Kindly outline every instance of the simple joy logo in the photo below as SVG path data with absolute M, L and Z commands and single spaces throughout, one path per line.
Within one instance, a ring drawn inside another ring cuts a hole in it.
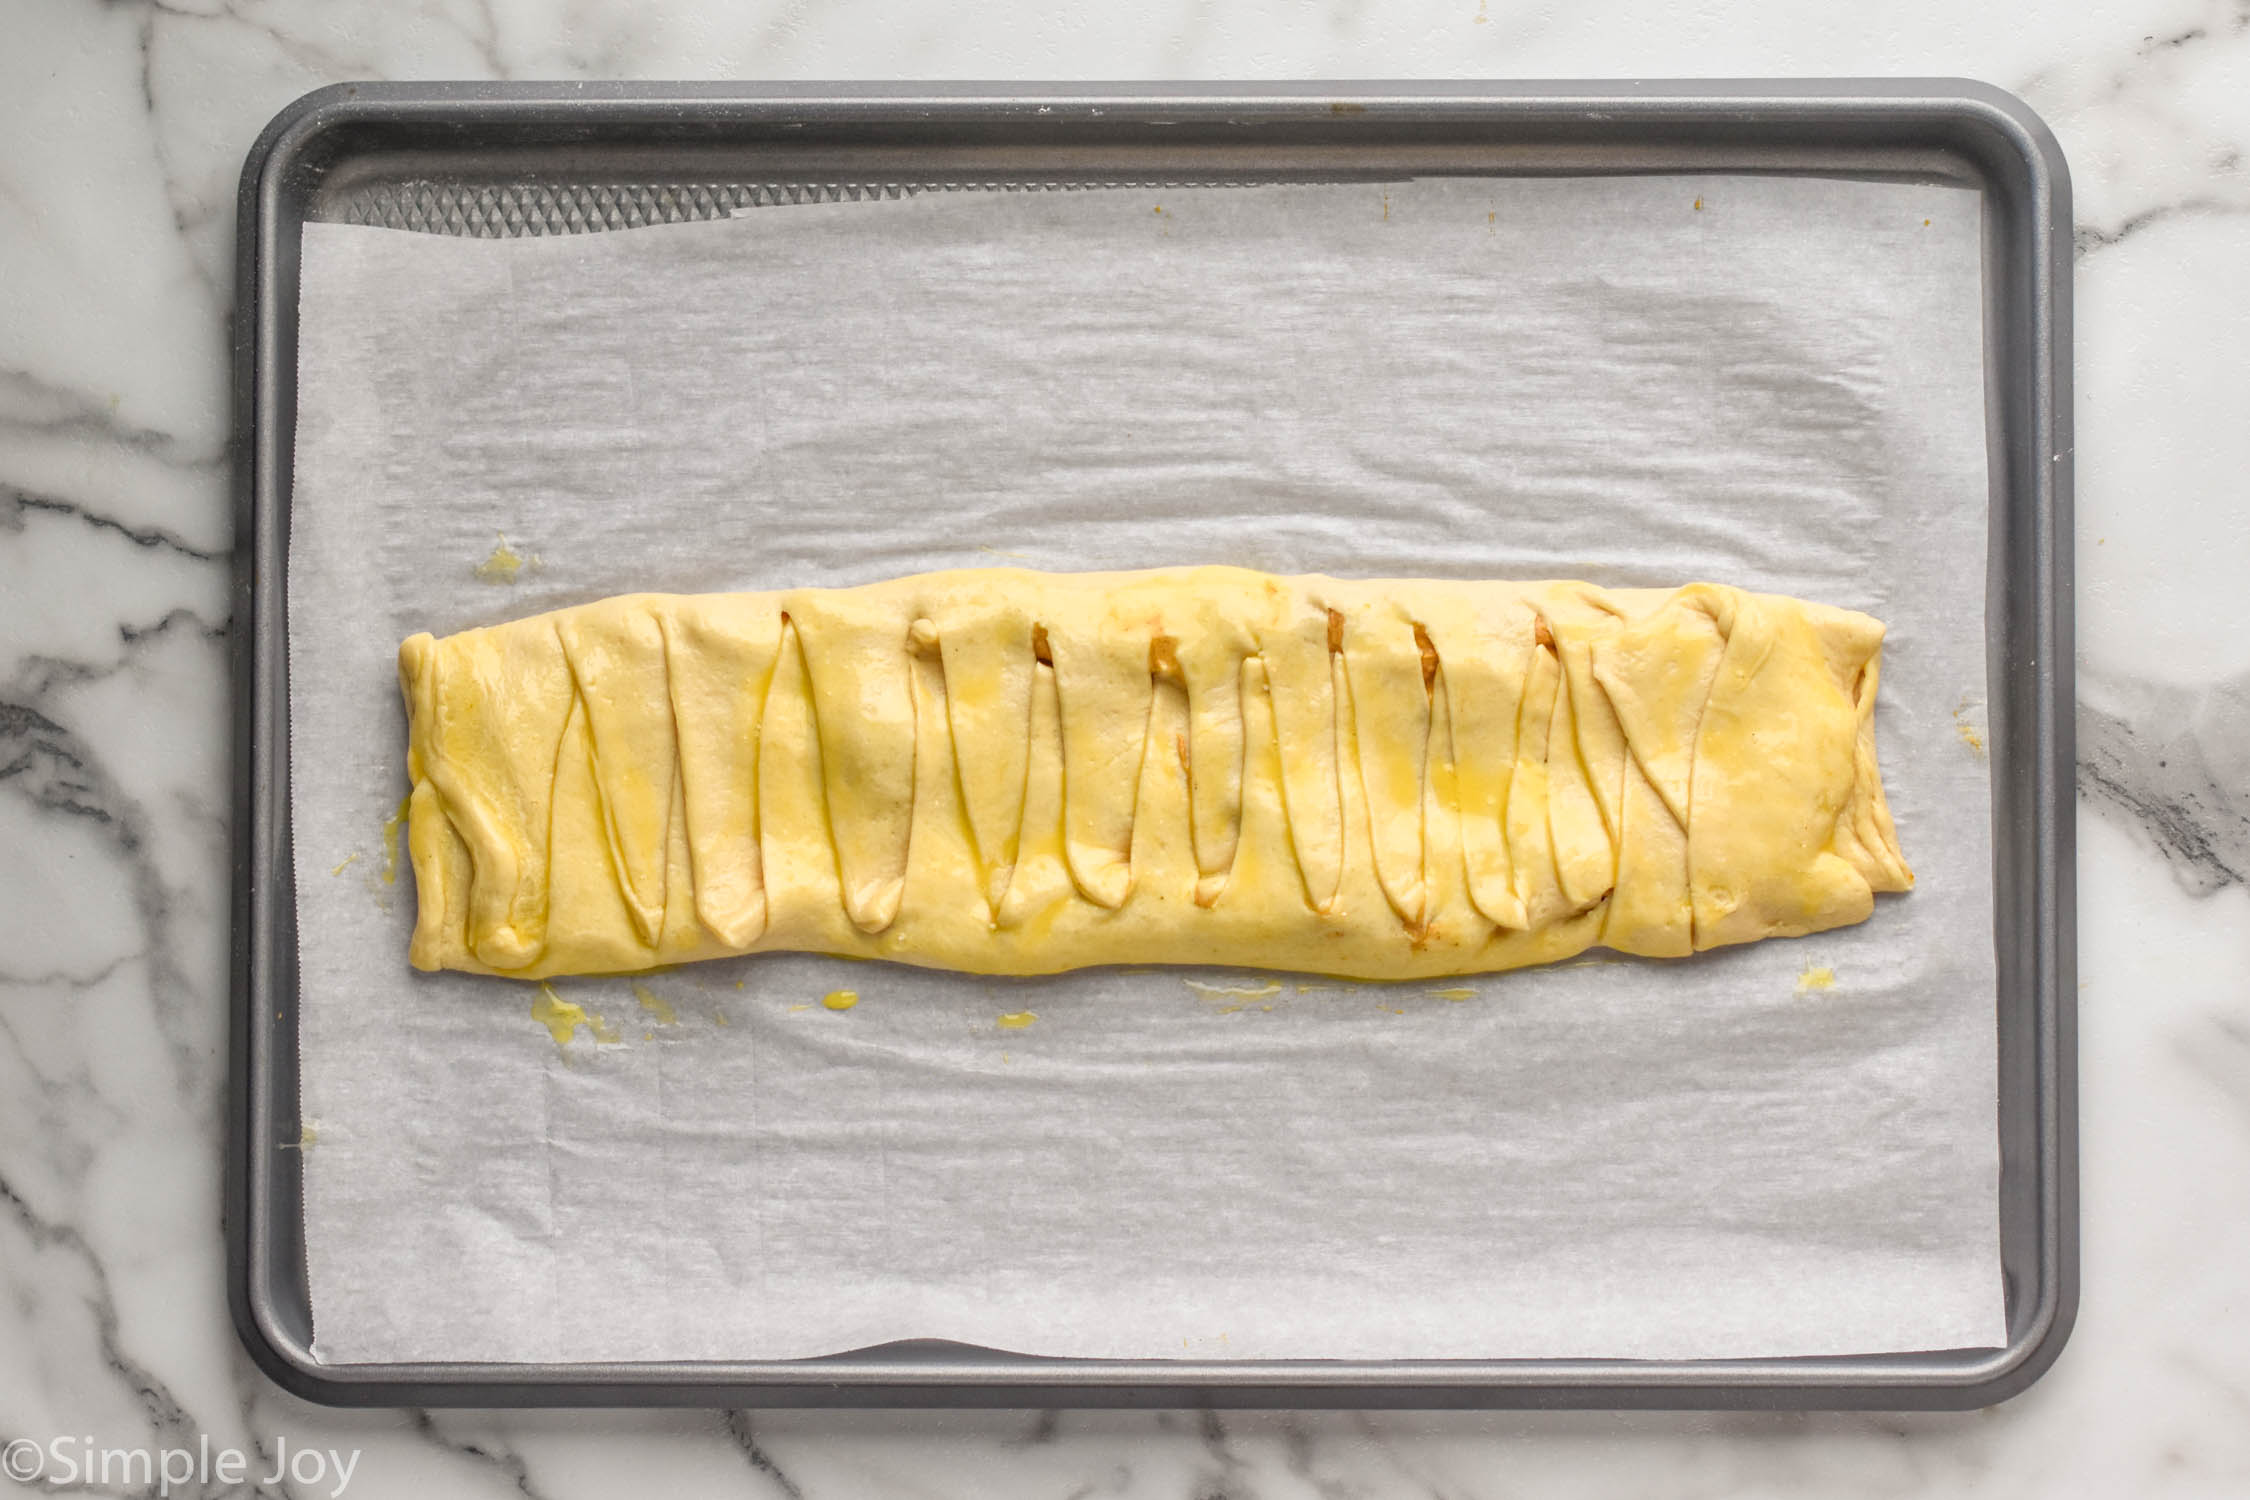
M 63 1434 L 44 1443 L 20 1437 L 0 1448 L 0 1474 L 23 1485 L 54 1489 L 70 1486 L 94 1486 L 149 1490 L 167 1498 L 176 1486 L 238 1485 L 253 1480 L 262 1488 L 289 1485 L 298 1493 L 325 1494 L 336 1500 L 348 1490 L 362 1452 L 294 1446 L 284 1437 L 277 1438 L 272 1454 L 253 1455 L 237 1448 L 214 1445 L 207 1435 L 199 1436 L 196 1447 L 151 1448 L 99 1447 L 92 1438 Z

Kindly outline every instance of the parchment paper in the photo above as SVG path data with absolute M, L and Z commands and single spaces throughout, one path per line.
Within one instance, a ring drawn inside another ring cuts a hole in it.
M 317 224 L 304 230 L 300 409 L 289 590 L 307 1243 L 318 1352 L 328 1360 L 792 1357 L 928 1336 L 1047 1354 L 1178 1357 L 1773 1356 L 2000 1344 L 1988 773 L 1972 735 L 1985 695 L 1986 473 L 1977 195 L 1957 188 L 1824 180 L 1673 177 L 937 195 L 906 201 L 762 209 L 722 223 L 497 243 Z M 1888 622 L 1879 747 L 1916 889 L 1858 928 L 1662 963 L 1607 960 L 1448 985 L 1354 986 L 1299 976 L 1142 969 L 1014 983 L 782 955 L 661 974 L 557 984 L 605 1023 L 558 1047 L 519 982 L 410 973 L 411 872 L 385 878 L 382 825 L 405 789 L 395 644 L 619 592 L 852 583 L 964 564 L 1112 568 L 1208 562 L 1363 576 L 1581 577 L 1616 586 L 1718 580 L 1861 608 Z M 478 576 L 500 538 L 527 563 L 509 584 Z

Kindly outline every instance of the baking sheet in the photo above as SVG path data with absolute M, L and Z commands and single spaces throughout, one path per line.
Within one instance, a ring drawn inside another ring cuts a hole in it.
M 986 194 L 757 211 L 735 221 L 565 239 L 483 242 L 315 224 L 305 230 L 290 604 L 307 1253 L 318 1352 L 325 1360 L 793 1357 L 919 1336 L 1086 1357 L 1751 1357 L 2000 1345 L 1988 774 L 1974 741 L 1984 693 L 1985 472 L 1977 195 L 1959 188 L 1807 179 L 1663 177 Z M 1920 888 L 1856 929 L 1663 964 L 1618 960 L 1465 982 L 1477 995 L 1168 969 L 1001 982 L 777 955 L 647 978 L 558 983 L 618 1040 L 557 1043 L 531 1018 L 529 986 L 405 970 L 411 875 L 385 882 L 381 826 L 404 788 L 395 642 L 622 591 L 859 582 L 937 566 L 1129 567 L 1217 560 L 1356 575 L 1577 576 L 1624 586 L 1713 578 L 1866 608 L 1891 624 L 1879 728 L 1887 780 Z M 845 1014 L 817 1002 L 843 984 L 864 998 Z

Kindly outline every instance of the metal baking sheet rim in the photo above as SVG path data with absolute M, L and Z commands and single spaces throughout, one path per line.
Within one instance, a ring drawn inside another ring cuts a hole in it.
M 1474 1408 L 1967 1409 L 2007 1400 L 2045 1373 L 2069 1336 L 2079 1295 L 2076 1130 L 2070 184 L 2060 148 L 2039 118 L 2013 97 L 1973 80 L 1831 80 L 1068 85 L 343 84 L 310 93 L 278 114 L 247 155 L 238 201 L 237 296 L 233 329 L 236 550 L 232 652 L 235 721 L 231 1023 L 224 1223 L 230 1308 L 244 1346 L 267 1375 L 299 1397 L 332 1405 L 1139 1406 Z M 1112 1361 L 1039 1358 L 938 1343 L 895 1344 L 822 1359 L 788 1362 L 333 1365 L 314 1358 L 302 1255 L 296 1111 L 294 891 L 289 855 L 285 604 L 289 475 L 293 437 L 298 230 L 327 170 L 351 151 L 577 150 L 624 144 L 645 151 L 834 145 L 902 151 L 1006 149 L 1190 163 L 1198 151 L 1309 174 L 1357 158 L 1396 172 L 1442 148 L 1498 171 L 1965 171 L 1986 192 L 1988 398 L 1994 474 L 1987 611 L 1993 764 L 2001 1212 L 2010 1340 L 2003 1349 L 1745 1361 Z

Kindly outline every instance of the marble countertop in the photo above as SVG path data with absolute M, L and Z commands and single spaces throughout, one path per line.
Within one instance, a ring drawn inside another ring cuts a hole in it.
M 1181 1497 L 2250 1494 L 2250 704 L 2250 516 L 2225 476 L 2250 470 L 2250 429 L 2239 409 L 2249 358 L 2250 18 L 2234 0 L 1804 7 L 1771 0 L 1634 8 L 1615 0 L 1113 6 L 583 0 L 345 0 L 57 0 L 10 10 L 0 79 L 0 1432 L 84 1459 L 100 1449 L 239 1455 L 239 1486 L 208 1460 L 171 1494 Z M 228 1325 L 218 1215 L 227 992 L 228 680 L 227 342 L 236 172 L 259 127 L 294 96 L 338 79 L 470 77 L 1236 77 L 1824 75 L 1964 74 L 2008 87 L 2048 118 L 2071 158 L 2077 197 L 2083 1308 L 2071 1347 L 2031 1392 L 1993 1411 L 1940 1415 L 330 1412 L 292 1401 L 253 1370 Z M 158 1484 L 121 1463 L 96 1492 L 155 1493 Z M 81 1488 L 52 1464 L 25 1492 Z

